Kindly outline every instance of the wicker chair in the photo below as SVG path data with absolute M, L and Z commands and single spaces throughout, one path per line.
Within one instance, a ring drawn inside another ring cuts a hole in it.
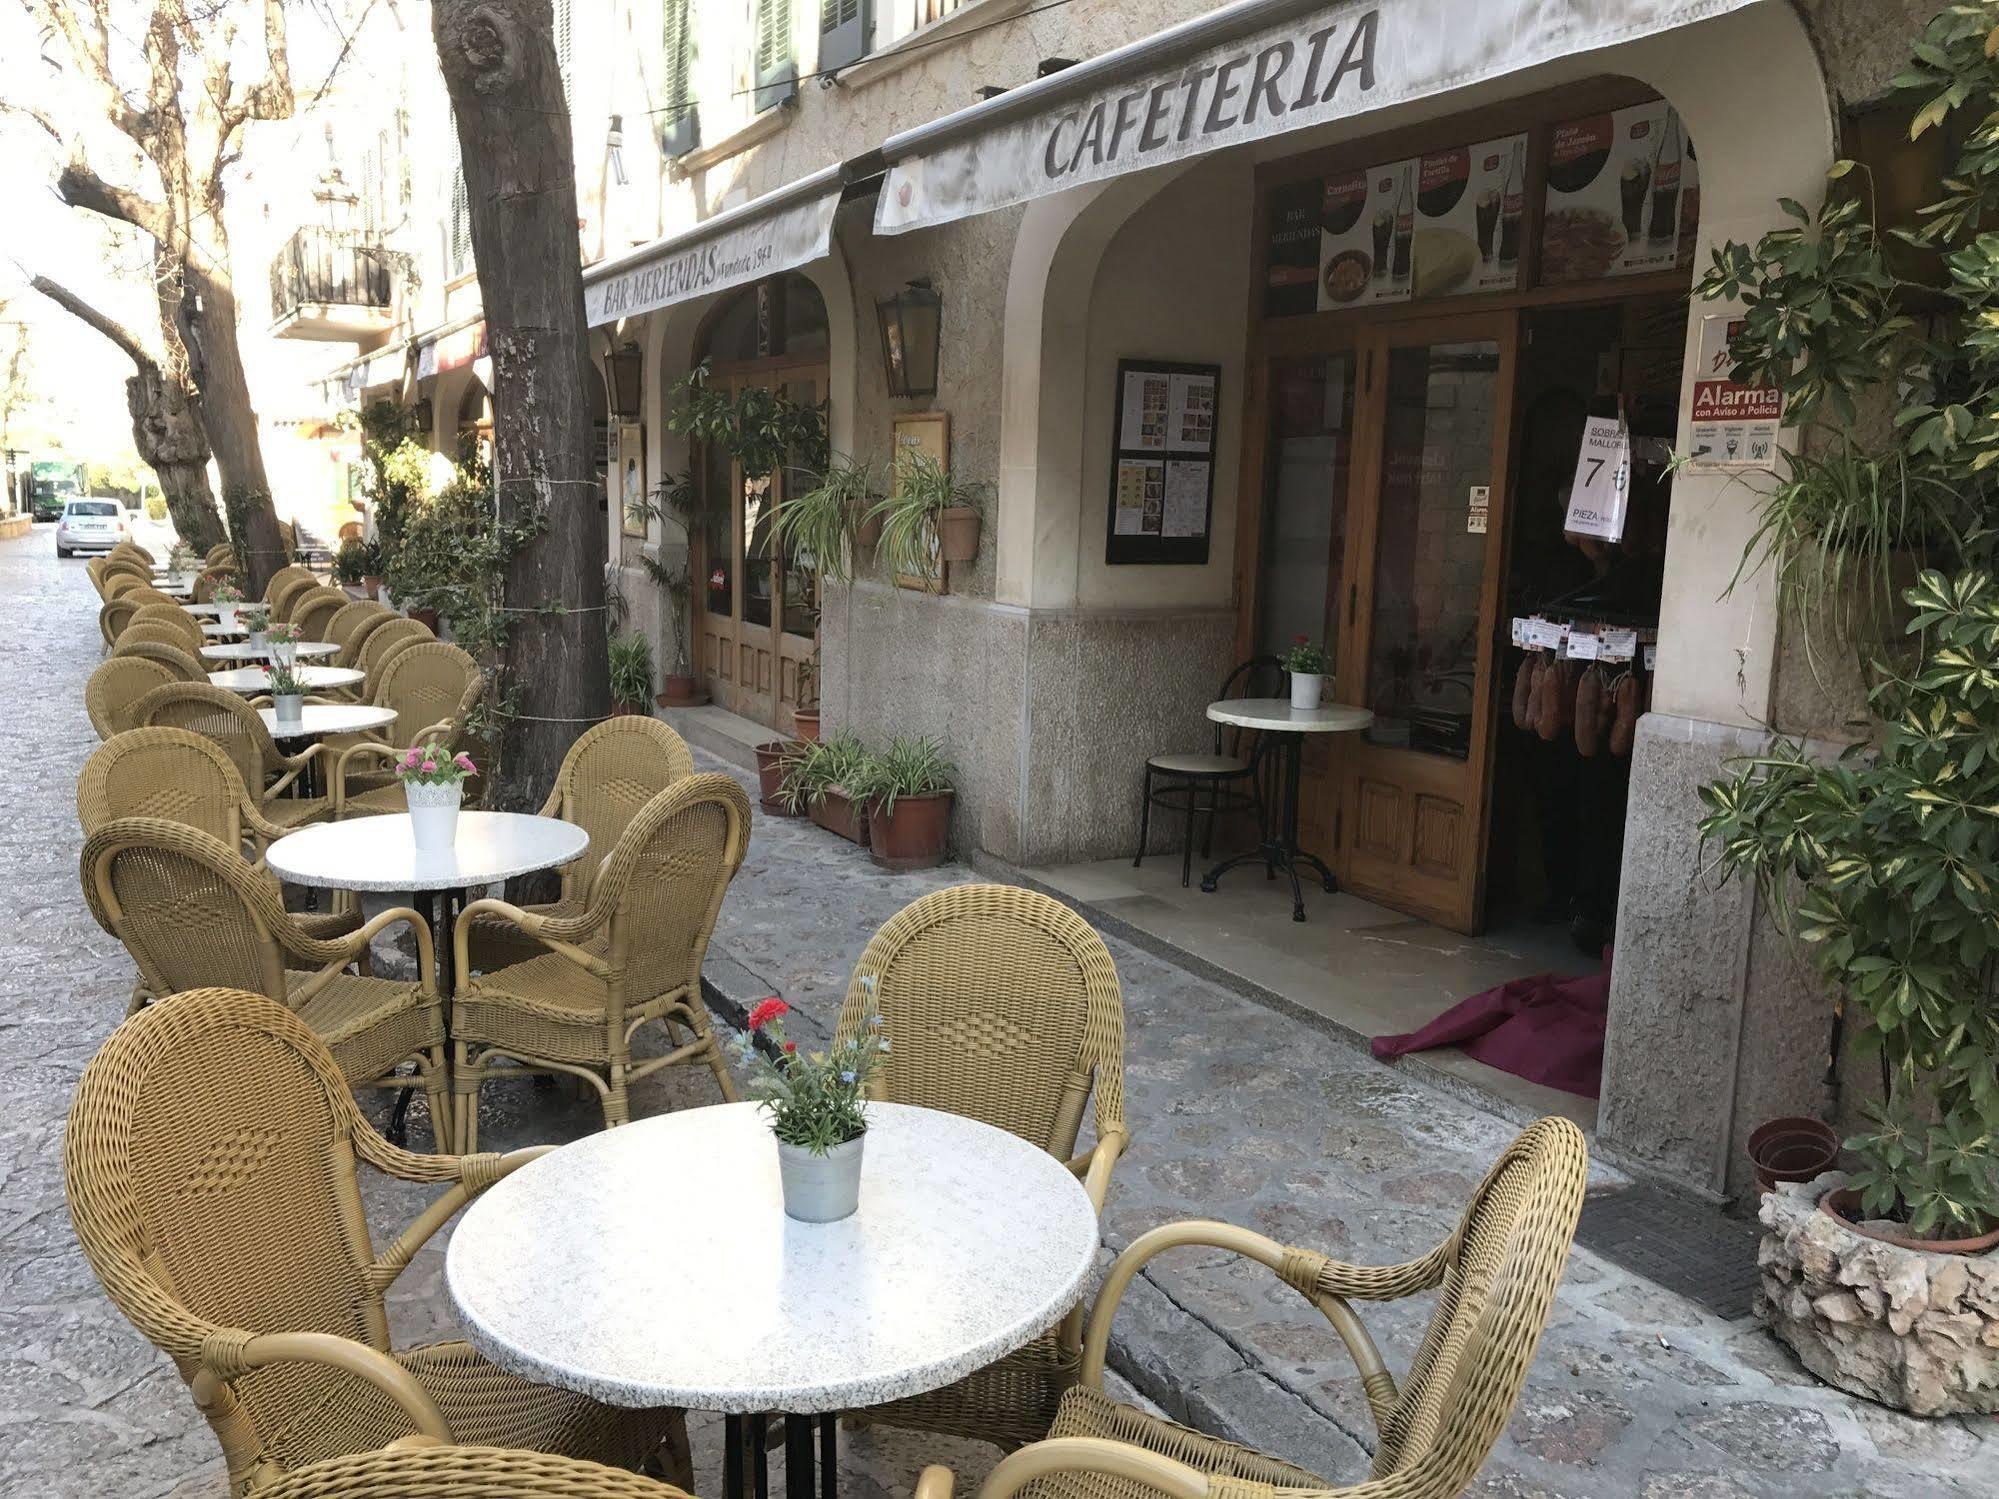
M 873 1097 L 941 1109 L 1003 1128 L 1067 1161 L 1101 1212 L 1114 1166 L 1130 1138 L 1123 1114 L 1123 1008 L 1116 970 L 1101 937 L 1074 912 L 1050 898 L 1011 885 L 963 885 L 931 893 L 909 904 L 878 931 L 856 965 L 836 1032 L 850 1037 L 877 1008 L 894 1049 L 874 1080 Z M 1014 1445 L 1040 1438 L 1081 1365 L 1081 1308 L 1061 1325 L 1018 1351 L 944 1389 L 856 1413 L 856 1419 Z M 1096 1144 L 1079 1154 L 1076 1147 L 1086 1100 L 1093 1104 Z
M 271 607 L 274 617 L 283 618 L 282 612 L 285 600 L 296 588 L 316 586 L 317 581 L 308 570 L 294 563 L 288 563 L 273 572 L 267 580 L 262 600 Z
M 586 914 L 592 882 L 605 855 L 616 845 L 634 815 L 659 792 L 694 773 L 692 756 L 681 737 L 666 724 L 647 716 L 632 714 L 609 718 L 587 730 L 568 750 L 538 815 L 558 817 L 584 827 L 591 839 L 585 855 L 562 869 L 558 900 L 525 908 L 532 914 L 552 920 L 570 920 Z M 482 971 L 538 957 L 543 949 L 505 920 L 485 920 L 474 923 L 469 947 L 472 964 Z
M 459 915 L 454 935 L 459 978 L 453 1003 L 454 1089 L 457 1095 L 459 1138 L 466 1149 L 476 1148 L 479 1090 L 494 1058 L 509 1058 L 529 1069 L 551 1069 L 587 1079 L 599 1092 L 607 1128 L 629 1121 L 628 1085 L 666 1066 L 707 1064 L 727 1102 L 737 1097 L 701 995 L 701 967 L 723 895 L 744 858 L 751 818 L 747 795 L 728 775 L 687 776 L 653 798 L 632 819 L 593 881 L 586 914 L 570 919 L 547 919 L 498 900 L 475 900 Z M 546 949 L 541 956 L 468 979 L 470 935 L 482 918 L 501 917 Z M 664 1054 L 633 1062 L 631 1035 L 657 1020 L 671 1045 Z
M 1004 1458 L 981 1489 L 981 1499 L 1007 1499 L 1026 1484 L 1037 1499 L 1242 1499 L 1450 1499 L 1464 1492 L 1510 1419 L 1546 1323 L 1576 1227 L 1586 1185 L 1587 1153 L 1582 1133 L 1567 1120 L 1547 1117 L 1524 1130 L 1488 1172 L 1452 1234 L 1430 1252 L 1403 1265 L 1356 1267 L 1222 1223 L 1191 1221 L 1165 1225 L 1140 1236 L 1115 1260 L 1091 1315 L 1079 1384 L 1065 1396 L 1047 1439 Z M 1132 1278 L 1157 1254 L 1182 1245 L 1225 1251 L 1260 1263 L 1319 1309 L 1340 1336 L 1359 1370 L 1378 1434 L 1370 1480 L 1347 1486 L 1111 1400 L 1103 1390 L 1103 1371 L 1112 1318 Z M 1399 1387 L 1350 1304 L 1354 1300 L 1388 1301 L 1435 1291 L 1428 1329 Z M 950 1499 L 949 1475 L 932 1469 L 918 1486 L 918 1499 Z
M 107 600 L 116 597 L 129 590 L 150 587 L 150 574 L 143 575 L 128 568 L 108 568 L 94 577 L 101 598 Z
M 121 1025 L 86 1068 L 72 1103 L 63 1154 L 69 1206 L 79 1241 L 115 1305 L 175 1363 L 224 1450 L 233 1495 L 251 1492 L 327 1458 L 371 1452 L 421 1431 L 436 1439 L 539 1449 L 635 1467 L 684 1426 L 678 1410 L 620 1410 L 501 1372 L 460 1341 L 394 1350 L 383 1297 L 420 1247 L 469 1199 L 540 1153 L 426 1157 L 393 1147 L 362 1118 L 325 1048 L 298 1016 L 254 993 L 206 988 L 174 996 Z M 368 1239 L 355 1159 L 393 1178 L 447 1189 L 379 1254 Z M 459 1491 L 444 1483 L 420 1491 L 437 1499 Z M 379 1453 L 423 1464 L 413 1452 Z
M 196 618 L 183 609 L 171 604 L 146 603 L 132 614 L 128 627 L 146 624 L 160 625 L 172 631 L 185 642 L 190 650 L 198 652 L 206 640 L 202 626 Z
M 491 1447 L 420 1445 L 414 1436 L 403 1447 L 327 1459 L 291 1473 L 257 1490 L 257 1499 L 687 1499 L 684 1489 L 581 1459 Z M 409 1410 L 410 1424 L 419 1431 L 426 1412 Z
M 149 567 L 153 566 L 158 561 L 152 552 L 135 541 L 128 538 L 116 543 L 107 555 L 113 558 L 130 555 Z
M 333 616 L 350 602 L 337 590 L 315 589 L 293 605 L 290 622 L 299 628 L 303 640 L 326 641 L 328 627 Z
M 150 641 L 130 641 L 122 639 L 111 651 L 111 660 L 133 657 L 146 659 L 164 667 L 173 674 L 174 680 L 207 685 L 207 673 L 201 661 L 179 644 L 165 645 Z
M 108 585 L 113 578 L 122 576 L 131 578 L 137 584 L 150 587 L 152 582 L 152 574 L 150 566 L 133 558 L 112 558 L 107 556 L 98 577 Z
M 371 702 L 395 710 L 394 745 L 379 739 L 362 739 L 340 746 L 331 776 L 337 818 L 406 811 L 405 795 L 391 767 L 399 748 L 433 740 L 455 753 L 468 715 L 485 691 L 484 676 L 475 659 L 457 645 L 428 640 L 393 651 L 378 671 Z
M 338 648 L 334 660 L 341 664 L 351 664 L 350 648 L 356 644 L 357 637 L 365 634 L 371 621 L 384 622 L 396 616 L 384 606 L 370 600 L 352 600 L 334 613 L 326 628 L 325 639 Z
M 116 649 L 131 645 L 147 643 L 169 647 L 185 654 L 199 649 L 190 643 L 186 634 L 178 628 L 156 621 L 139 622 L 135 620 L 124 627 L 120 632 Z
M 237 564 L 234 546 L 228 542 L 221 542 L 210 548 L 204 557 L 204 565 L 209 568 L 220 567 L 236 568 Z
M 198 576 L 193 586 L 194 600 L 199 603 L 213 602 L 215 592 L 222 584 L 227 583 L 240 588 L 243 580 L 240 572 L 232 566 L 211 565 Z
M 368 632 L 364 640 L 357 645 L 354 666 L 363 671 L 367 679 L 362 689 L 371 697 L 381 668 L 386 658 L 406 643 L 416 644 L 434 641 L 436 636 L 419 621 L 397 616 L 393 616 L 378 627 Z
M 117 655 L 101 664 L 94 670 L 85 687 L 85 705 L 93 726 L 103 741 L 140 725 L 135 713 L 138 701 L 147 691 L 179 679 L 168 667 L 136 655 Z
M 135 710 L 145 725 L 184 728 L 213 739 L 227 752 L 261 813 L 270 822 L 288 831 L 330 816 L 334 804 L 327 798 L 286 795 L 324 748 L 316 743 L 291 756 L 280 751 L 258 712 L 236 693 L 204 683 L 178 683 L 154 689 L 141 699 Z
M 107 598 L 99 612 L 100 633 L 107 648 L 115 645 L 120 635 L 139 606 L 136 600 L 125 596 L 125 591 Z

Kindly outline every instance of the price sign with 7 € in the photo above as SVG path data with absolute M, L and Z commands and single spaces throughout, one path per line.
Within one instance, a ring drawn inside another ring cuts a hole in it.
M 1621 542 L 1625 527 L 1630 471 L 1630 441 L 1628 429 L 1615 417 L 1591 417 L 1587 419 L 1570 496 L 1565 532 Z

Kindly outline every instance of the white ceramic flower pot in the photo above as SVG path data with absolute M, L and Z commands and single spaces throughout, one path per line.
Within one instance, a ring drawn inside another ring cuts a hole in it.
M 417 850 L 448 850 L 453 845 L 462 793 L 462 782 L 455 780 L 428 784 L 405 781 L 404 786 L 407 804 L 412 818 L 414 844 Z
M 1319 709 L 1324 681 L 1322 674 L 1290 672 L 1290 692 L 1291 708 L 1300 711 L 1311 711 Z
M 302 724 L 303 694 L 294 693 L 273 695 L 274 719 L 281 726 Z
M 781 1141 L 776 1142 L 786 1216 L 804 1222 L 831 1222 L 850 1216 L 857 1210 L 865 1139 L 864 1134 L 829 1149 L 824 1156 Z
M 237 627 L 237 610 L 234 606 L 220 605 L 217 611 L 217 623 L 225 631 L 234 631 Z
M 271 663 L 289 668 L 295 667 L 297 654 L 297 643 L 293 641 L 272 641 L 264 643 Z M 257 636 L 251 639 L 256 642 Z

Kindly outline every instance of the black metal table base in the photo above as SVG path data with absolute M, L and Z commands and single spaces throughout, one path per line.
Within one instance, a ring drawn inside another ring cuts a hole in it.
M 455 954 L 453 944 L 457 912 L 464 906 L 465 890 L 414 892 L 411 902 L 430 925 L 439 992 L 448 996 L 452 991 Z M 415 1087 L 398 1088 L 385 1134 L 391 1143 L 403 1148 L 408 1143 L 407 1118 Z M 438 1121 L 432 1120 L 433 1138 L 441 1142 L 444 1138 Z
M 837 1499 L 838 1483 L 837 1416 L 829 1414 L 816 1416 L 782 1416 L 785 1456 L 785 1499 Z M 725 1416 L 724 1499 L 769 1499 L 768 1444 L 770 1418 L 764 1415 L 730 1415 Z
M 1267 789 L 1263 800 L 1265 819 L 1256 848 L 1225 859 L 1204 874 L 1200 883 L 1203 892 L 1214 893 L 1222 876 L 1239 867 L 1257 863 L 1264 865 L 1267 880 L 1282 871 L 1290 882 L 1293 905 L 1292 920 L 1302 922 L 1306 919 L 1300 876 L 1301 868 L 1317 876 L 1328 894 L 1337 891 L 1336 877 L 1320 857 L 1299 847 L 1297 834 L 1303 734 L 1266 731 L 1265 751 L 1277 758 L 1275 795 Z

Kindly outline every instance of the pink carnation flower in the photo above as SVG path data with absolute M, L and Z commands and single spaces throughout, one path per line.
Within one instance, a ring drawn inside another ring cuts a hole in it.
M 421 763 L 421 770 L 425 773 L 434 773 L 437 769 L 436 761 L 427 759 Z
M 460 770 L 469 775 L 476 774 L 476 767 L 466 752 L 459 752 L 453 758 L 453 762 Z
M 416 769 L 421 759 L 420 752 L 412 747 L 406 754 L 402 765 L 406 769 Z

